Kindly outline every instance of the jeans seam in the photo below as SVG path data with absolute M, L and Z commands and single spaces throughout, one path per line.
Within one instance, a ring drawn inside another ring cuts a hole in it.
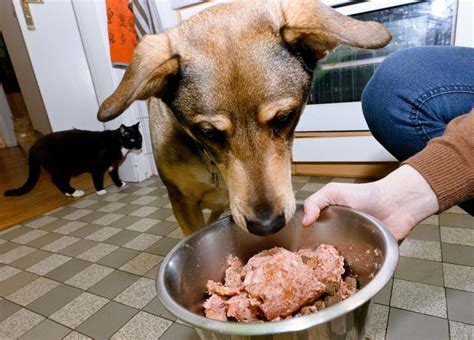
M 418 96 L 415 100 L 410 110 L 410 118 L 415 128 L 415 130 L 419 137 L 427 143 L 431 138 L 424 128 L 419 118 L 421 109 L 422 106 L 429 100 L 440 95 L 451 93 L 467 93 L 474 94 L 474 86 L 464 85 L 450 85 L 448 86 L 442 86 L 434 88 L 423 93 Z

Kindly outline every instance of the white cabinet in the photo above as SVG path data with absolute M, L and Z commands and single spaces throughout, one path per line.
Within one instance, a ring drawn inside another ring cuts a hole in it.
M 378 162 L 396 162 L 397 160 L 389 153 L 371 136 L 349 136 L 347 137 L 330 137 L 308 138 L 296 138 L 293 147 L 293 162 L 300 162 L 308 163 L 316 161 L 328 163 L 341 162 L 362 162 L 364 163 L 377 161 Z

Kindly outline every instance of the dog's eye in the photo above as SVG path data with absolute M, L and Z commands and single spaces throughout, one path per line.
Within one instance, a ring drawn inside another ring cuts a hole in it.
M 283 115 L 278 115 L 276 118 L 279 123 L 286 123 L 284 122 L 288 121 L 289 117 L 289 114 L 285 114 Z
M 200 129 L 198 130 L 202 138 L 203 138 L 210 142 L 215 143 L 223 144 L 226 140 L 226 136 L 224 132 L 220 130 L 210 126 L 206 125 L 207 126 L 201 126 L 197 129 Z
M 275 116 L 272 120 L 272 124 L 274 128 L 279 129 L 280 129 L 286 126 L 291 120 L 291 113 L 285 113 L 287 114 L 282 114 Z
M 211 128 L 202 128 L 201 131 L 203 135 L 207 138 L 212 140 L 213 139 L 216 137 L 216 133 L 215 129 Z

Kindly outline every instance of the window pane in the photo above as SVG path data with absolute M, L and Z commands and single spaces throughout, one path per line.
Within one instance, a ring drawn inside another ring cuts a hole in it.
M 456 0 L 432 0 L 424 2 L 417 3 L 351 16 L 357 19 L 365 21 L 376 21 L 384 23 L 392 33 L 393 38 L 390 44 L 379 50 L 367 50 L 341 46 L 336 49 L 325 59 L 319 63 L 314 75 L 312 87 L 309 99 L 309 104 L 335 103 L 343 102 L 360 101 L 363 89 L 379 64 L 390 54 L 400 49 L 417 46 L 432 45 L 451 45 L 453 38 L 453 28 Z

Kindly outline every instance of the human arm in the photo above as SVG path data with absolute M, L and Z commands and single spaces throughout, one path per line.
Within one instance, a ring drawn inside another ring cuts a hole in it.
M 408 160 L 399 168 L 377 182 L 362 184 L 330 183 L 308 198 L 305 202 L 305 215 L 302 225 L 309 226 L 319 217 L 320 211 L 329 205 L 345 205 L 369 213 L 383 222 L 390 230 L 398 240 L 404 239 L 415 225 L 436 212 L 444 210 L 453 205 L 474 197 L 474 111 L 455 119 L 449 123 L 444 136 L 432 139 L 423 150 Z
M 444 134 L 440 137 L 432 139 L 423 150 L 407 160 L 402 164 L 407 164 L 417 169 L 421 173 L 437 196 L 439 205 L 439 212 L 443 211 L 454 205 L 470 199 L 474 198 L 474 109 L 468 113 L 454 119 L 448 124 Z

